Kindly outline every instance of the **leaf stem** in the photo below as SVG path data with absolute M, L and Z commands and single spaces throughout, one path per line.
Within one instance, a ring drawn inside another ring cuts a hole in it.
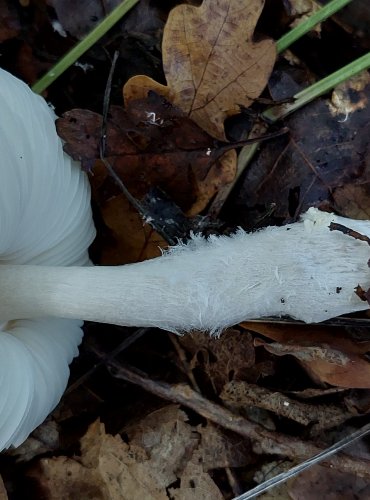
M 32 90 L 36 93 L 40 94 L 42 92 L 74 63 L 103 36 L 107 33 L 110 28 L 114 26 L 127 12 L 137 4 L 139 0 L 125 0 L 103 19 L 101 23 L 97 26 L 82 40 L 66 54 L 40 79 L 32 86 Z
M 287 49 L 288 47 L 305 34 L 310 31 L 318 24 L 326 19 L 351 2 L 353 0 L 331 0 L 330 2 L 321 8 L 315 13 L 310 16 L 307 20 L 301 23 L 288 32 L 279 39 L 276 44 L 277 52 L 280 53 Z

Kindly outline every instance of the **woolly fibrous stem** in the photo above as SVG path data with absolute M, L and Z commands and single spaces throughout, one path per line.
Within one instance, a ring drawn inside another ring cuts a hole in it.
M 354 292 L 358 284 L 367 289 L 370 285 L 370 272 L 368 266 L 370 251 L 368 244 L 338 231 L 331 231 L 329 225 L 334 221 L 361 233 L 370 234 L 370 222 L 349 220 L 311 208 L 299 222 L 280 227 L 269 227 L 249 235 L 240 229 L 233 237 L 211 237 L 207 239 L 195 235 L 188 245 L 178 245 L 160 257 L 149 261 L 118 267 L 79 268 L 14 266 L 0 268 L 0 279 L 7 292 L 0 302 L 0 316 L 4 318 L 44 316 L 82 319 L 99 322 L 130 326 L 156 327 L 178 333 L 201 329 L 216 335 L 227 327 L 247 319 L 287 316 L 310 323 L 316 323 L 346 313 L 363 310 L 369 307 Z

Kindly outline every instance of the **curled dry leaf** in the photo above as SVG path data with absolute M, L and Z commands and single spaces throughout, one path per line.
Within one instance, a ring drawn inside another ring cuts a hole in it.
M 355 341 L 348 337 L 348 332 L 342 328 L 331 329 L 327 327 L 297 325 L 270 325 L 266 323 L 242 323 L 249 330 L 257 332 L 275 341 L 271 344 L 259 339 L 255 339 L 255 345 L 263 346 L 267 351 L 278 356 L 293 355 L 317 383 L 326 383 L 336 386 L 350 388 L 370 388 L 370 364 L 364 356 L 370 349 L 370 341 Z
M 225 139 L 223 124 L 226 118 L 239 112 L 241 106 L 248 107 L 254 99 L 260 95 L 266 85 L 276 57 L 276 50 L 273 40 L 253 41 L 254 30 L 264 5 L 264 0 L 204 0 L 200 7 L 185 4 L 175 7 L 170 13 L 164 31 L 162 48 L 163 66 L 167 82 L 167 87 L 143 76 L 135 77 L 127 82 L 124 88 L 124 95 L 126 102 L 139 94 L 142 87 L 143 93 L 139 96 L 144 97 L 148 89 L 155 90 L 179 107 L 200 126 L 211 135 L 221 140 Z
M 62 457 L 42 458 L 33 467 L 29 475 L 33 477 L 43 491 L 45 498 L 56 500 L 68 498 L 90 498 L 115 500 L 128 499 L 163 500 L 168 499 L 168 489 L 171 488 L 171 498 L 182 500 L 187 499 L 222 500 L 223 495 L 207 470 L 223 467 L 241 467 L 251 462 L 251 451 L 249 442 L 210 424 L 195 427 L 189 423 L 186 414 L 176 405 L 168 405 L 127 426 L 124 430 L 128 443 L 122 441 L 121 436 L 112 436 L 105 433 L 104 426 L 98 421 L 92 424 L 81 440 L 81 455 L 73 458 Z

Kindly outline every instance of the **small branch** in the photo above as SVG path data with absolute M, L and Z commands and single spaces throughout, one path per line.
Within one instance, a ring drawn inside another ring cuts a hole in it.
M 292 420 L 306 426 L 312 425 L 310 436 L 316 435 L 324 430 L 341 424 L 353 416 L 350 412 L 345 410 L 341 407 L 333 405 L 312 404 L 306 403 L 292 399 L 281 393 L 253 384 L 242 381 L 233 380 L 229 382 L 224 386 L 220 396 L 226 406 L 231 405 L 236 408 L 240 408 L 253 406 L 258 408 L 262 408 L 275 414 Z
M 370 430 L 370 424 L 368 424 L 358 430 L 350 435 L 331 446 L 315 456 L 301 463 L 285 472 L 283 472 L 272 478 L 262 483 L 251 490 L 233 499 L 234 500 L 249 500 L 256 497 L 262 493 L 267 491 L 276 486 L 285 482 L 289 479 L 295 476 L 301 472 L 318 463 L 325 458 L 331 456 L 348 445 L 352 444 L 357 440 L 369 434 Z M 359 470 L 356 468 L 351 472 L 360 476 Z M 347 457 L 346 455 L 342 455 L 342 457 Z M 326 462 L 322 462 L 323 466 Z
M 332 222 L 329 226 L 330 231 L 338 231 L 355 239 L 365 242 L 369 245 L 370 245 L 370 238 L 360 233 L 341 224 Z
M 208 400 L 185 384 L 176 384 L 172 385 L 164 382 L 154 381 L 115 361 L 110 361 L 107 366 L 114 377 L 130 382 L 159 397 L 186 406 L 205 418 L 225 428 L 253 441 L 258 453 L 272 454 L 286 456 L 294 460 L 311 460 L 317 455 L 326 453 L 325 449 L 309 441 L 303 441 L 295 437 L 269 431 L 260 425 L 249 421 L 242 417 L 233 413 L 221 406 Z M 343 472 L 354 473 L 361 477 L 370 479 L 370 462 L 363 459 L 359 459 L 346 455 L 333 456 L 329 458 L 325 455 L 319 458 L 324 465 Z M 366 432 L 370 432 L 370 425 L 369 427 Z M 363 430 L 360 437 L 364 435 Z
M 81 385 L 87 381 L 100 367 L 105 366 L 108 362 L 112 360 L 119 354 L 125 350 L 147 333 L 152 329 L 150 328 L 140 328 L 132 334 L 123 340 L 117 347 L 107 354 L 103 354 L 91 347 L 88 349 L 96 355 L 100 357 L 100 360 L 96 363 L 80 377 L 68 387 L 64 394 L 64 396 L 74 391 Z

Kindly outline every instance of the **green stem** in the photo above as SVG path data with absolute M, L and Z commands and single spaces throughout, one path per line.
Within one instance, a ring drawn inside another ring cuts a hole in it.
M 301 108 L 308 103 L 331 90 L 341 83 L 370 67 L 370 52 L 356 60 L 299 92 L 293 97 L 293 102 L 275 106 L 267 110 L 262 114 L 263 118 L 272 123 L 287 116 L 289 114 Z
M 121 3 L 97 26 L 82 40 L 64 56 L 39 80 L 32 86 L 32 90 L 36 93 L 41 93 L 65 71 L 73 64 L 106 33 L 112 27 L 133 7 L 137 4 L 139 0 L 126 0 Z
M 276 45 L 278 53 L 280 53 L 287 49 L 294 42 L 305 34 L 310 31 L 318 24 L 326 19 L 351 2 L 353 0 L 331 0 L 330 2 L 313 14 L 305 21 L 301 23 L 290 31 L 284 35 L 278 40 Z

